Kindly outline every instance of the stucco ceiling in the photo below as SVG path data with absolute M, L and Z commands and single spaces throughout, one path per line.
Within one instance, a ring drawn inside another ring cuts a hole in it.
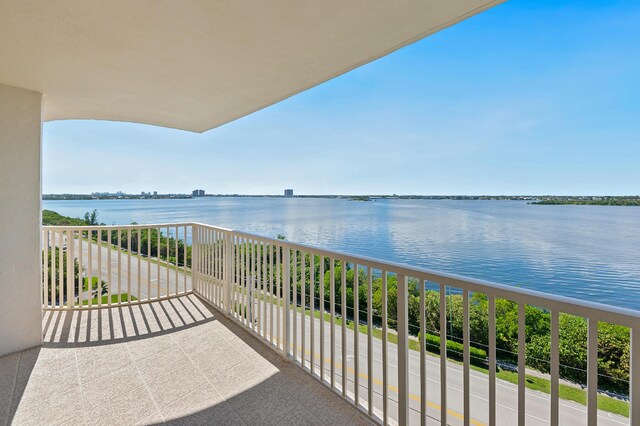
M 71 119 L 100 119 L 138 122 L 201 132 L 218 126 L 270 105 L 380 57 L 502 2 L 498 0 L 230 0 L 226 1 L 178 0 L 75 0 L 0 0 L 0 83 L 44 93 L 44 120 Z

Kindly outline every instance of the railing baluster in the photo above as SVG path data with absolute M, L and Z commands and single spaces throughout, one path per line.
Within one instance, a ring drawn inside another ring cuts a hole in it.
M 208 250 L 208 234 L 209 230 L 205 227 L 201 227 L 200 231 L 201 235 L 200 241 L 200 254 L 201 260 L 199 274 L 201 290 L 202 297 L 208 300 L 209 298 L 209 276 L 208 269 L 209 265 L 208 260 L 209 255 Z
M 136 229 L 137 243 L 137 289 L 136 298 L 140 300 L 141 290 L 141 228 Z
M 149 226 L 147 229 L 147 300 L 151 299 L 151 229 Z
M 341 314 L 342 318 L 341 325 L 341 344 L 342 354 L 341 358 L 342 364 L 341 375 L 342 396 L 346 398 L 347 392 L 347 329 L 346 325 L 347 319 L 346 286 L 346 270 L 347 264 L 343 259 L 341 262 Z
M 120 302 L 121 286 L 121 277 L 122 273 L 121 268 L 122 263 L 121 256 L 122 248 L 121 233 L 122 235 L 121 229 L 117 229 L 117 239 L 116 237 L 117 245 L 117 285 L 118 299 Z M 112 274 L 111 269 L 112 241 L 112 231 L 108 231 L 108 246 L 109 244 L 108 259 L 109 264 L 108 273 L 108 296 L 109 304 L 111 304 L 112 294 Z
M 240 265 L 241 269 L 240 286 L 240 293 L 239 297 L 240 303 L 240 316 L 242 323 L 246 324 L 246 301 L 245 303 L 246 290 L 246 241 L 243 237 L 240 240 L 240 250 L 241 254 Z
M 93 236 L 92 235 L 93 233 L 91 229 L 88 229 L 87 232 L 88 239 L 87 243 L 88 255 L 87 254 L 88 260 L 87 268 L 88 278 L 88 304 L 90 307 L 93 306 L 93 261 L 92 257 L 93 247 L 92 240 Z
M 209 254 L 210 262 L 209 272 L 210 292 L 210 300 L 213 305 L 216 305 L 218 302 L 216 288 L 217 290 L 216 273 L 216 249 L 215 251 L 216 239 L 215 230 L 209 228 L 209 248 L 210 256 Z
M 465 289 L 463 292 L 463 339 L 464 351 L 463 358 L 463 386 L 464 426 L 470 426 L 470 343 L 470 331 L 469 322 L 470 318 L 469 307 L 469 291 Z
M 526 369 L 525 364 L 525 328 L 526 322 L 525 311 L 525 307 L 523 303 L 519 303 L 518 306 L 518 425 L 523 426 L 525 423 L 525 399 L 526 391 L 525 382 L 526 378 L 525 373 Z
M 496 426 L 496 369 L 497 365 L 496 354 L 496 325 L 495 304 L 495 300 L 494 296 L 488 295 L 488 335 L 489 351 L 488 355 L 489 359 L 489 426 Z
M 43 305 L 54 307 L 53 298 L 49 299 L 50 294 L 53 297 L 53 293 L 51 291 L 52 285 L 52 281 L 50 278 L 50 271 L 49 266 L 50 260 L 49 256 L 50 250 L 50 231 L 46 230 L 43 230 L 43 279 Z M 80 272 L 81 281 L 82 279 L 82 272 Z M 82 266 L 80 266 L 80 271 L 82 271 Z
M 359 297 L 358 293 L 359 289 L 359 277 L 358 273 L 359 268 L 358 264 L 354 264 L 353 292 L 354 304 L 353 322 L 354 328 L 353 336 L 354 340 L 353 346 L 354 350 L 354 402 L 357 407 L 359 404 Z
M 447 340 L 446 328 L 447 324 L 446 309 L 447 309 L 446 298 L 446 286 L 441 284 L 440 287 L 440 364 L 440 394 L 441 403 L 440 412 L 441 418 L 440 420 L 441 424 L 447 424 L 447 350 L 446 346 Z
M 168 297 L 170 294 L 170 239 L 171 235 L 170 231 L 170 227 L 166 227 L 167 232 L 166 237 L 166 256 L 165 260 L 166 278 L 166 296 Z M 130 260 L 130 249 L 128 259 Z
M 383 381 L 382 379 L 383 395 L 383 424 L 388 425 L 389 412 L 388 407 L 388 327 L 388 305 L 387 282 L 387 271 L 382 270 L 382 350 L 382 373 Z
M 315 254 L 311 253 L 309 254 L 310 262 L 309 270 L 310 276 L 310 297 L 309 295 L 310 303 L 310 366 L 311 374 L 314 375 L 315 369 Z
M 640 424 L 640 329 L 634 327 L 630 329 L 630 361 L 629 376 L 630 380 L 629 387 L 629 399 L 630 405 L 629 413 L 630 425 L 635 425 Z
M 75 261 L 74 252 L 74 231 L 70 230 L 67 230 L 66 235 L 67 257 L 67 278 L 66 282 L 67 288 L 67 308 L 72 308 L 74 305 L 74 289 L 75 285 L 74 272 L 74 259 Z
M 306 320 L 305 316 L 306 294 L 306 285 L 305 262 L 305 253 L 301 251 L 300 254 L 300 274 L 301 296 L 301 360 L 303 369 L 305 365 L 306 339 Z
M 184 292 L 188 292 L 187 283 L 187 275 L 188 243 L 187 236 L 188 228 L 185 224 L 183 231 L 183 288 Z M 192 289 L 193 287 L 193 272 L 192 274 Z M 193 233 L 193 225 L 192 228 L 192 235 Z M 228 311 L 228 307 L 227 308 Z
M 209 273 L 211 286 L 211 302 L 213 305 L 220 306 L 220 300 L 218 297 L 218 282 L 216 277 L 218 264 L 218 255 L 216 249 L 218 243 L 217 238 L 216 232 L 214 229 L 210 229 L 209 236 L 209 249 L 211 253 L 210 269 Z
M 372 276 L 372 267 L 368 265 L 367 290 L 367 368 L 367 387 L 368 393 L 367 397 L 368 411 L 369 416 L 373 416 L 373 362 L 374 358 L 373 351 L 373 337 L 372 333 L 373 329 L 373 302 L 372 283 L 373 285 Z
M 277 340 L 276 338 L 277 347 L 282 347 L 284 348 L 281 337 L 282 324 L 281 317 L 281 312 L 284 307 L 282 304 L 282 282 L 281 278 L 282 272 L 282 265 L 281 258 L 282 246 L 276 245 L 275 249 L 276 251 L 276 289 L 277 295 L 276 297 L 278 305 L 277 310 Z
M 97 296 L 97 300 L 98 306 L 102 306 L 102 232 L 99 228 L 96 232 L 98 245 L 97 248 L 97 289 L 98 287 Z
M 397 322 L 398 342 L 397 346 L 398 352 L 398 420 L 400 425 L 407 425 L 409 421 L 409 389 L 408 346 L 408 292 L 407 277 L 403 275 L 397 275 Z
M 225 264 L 227 258 L 225 250 L 226 244 L 226 239 L 224 231 L 218 231 L 218 243 L 217 247 L 218 255 L 218 277 L 219 295 L 220 299 L 219 303 L 226 308 L 226 280 L 226 262 Z
M 587 343 L 588 347 L 587 364 L 587 426 L 595 426 L 597 423 L 597 402 L 598 380 L 598 321 L 593 318 L 588 318 L 588 339 Z
M 179 230 L 178 226 L 175 226 L 175 239 L 174 243 L 175 247 L 174 246 L 175 252 L 175 293 L 173 294 L 177 295 L 179 292 L 179 284 L 178 286 L 179 280 L 179 239 L 178 234 L 179 236 Z
M 330 326 L 330 359 L 331 363 L 330 368 L 330 379 L 331 387 L 335 389 L 335 354 L 336 350 L 335 345 L 335 260 L 332 258 L 330 258 Z
M 51 306 L 55 308 L 57 304 L 56 301 L 55 285 L 56 281 L 56 261 L 57 263 L 56 254 L 56 232 L 52 230 L 51 235 L 51 278 L 50 282 L 51 302 Z M 49 256 L 47 253 L 47 257 Z
M 550 424 L 553 426 L 557 426 L 559 423 L 559 315 L 558 311 L 555 310 L 550 312 L 550 332 L 551 336 L 550 357 Z
M 267 295 L 268 284 L 267 265 L 267 250 L 268 246 L 266 242 L 261 243 L 262 264 L 262 279 L 261 284 L 262 292 L 261 290 L 262 306 L 262 335 L 266 340 L 267 336 L 267 303 L 271 301 L 271 294 Z M 270 298 L 267 300 L 267 296 Z
M 254 269 L 256 272 L 255 286 L 256 294 L 254 297 L 257 313 L 257 319 L 258 335 L 262 334 L 262 313 L 260 300 L 262 297 L 262 278 L 260 264 L 260 255 L 258 254 L 258 250 L 260 247 L 260 241 L 256 241 L 254 245 L 255 251 L 253 255 L 253 262 L 255 265 Z
M 237 238 L 234 234 L 230 236 L 232 246 L 231 249 L 233 266 L 232 277 L 232 285 L 230 302 L 231 304 L 230 308 L 232 313 L 232 316 L 237 319 L 237 300 L 239 280 L 239 254 L 238 249 Z
M 249 279 L 250 290 L 249 294 L 250 296 L 250 314 L 251 327 L 256 333 L 256 306 L 255 302 L 256 292 L 256 241 L 251 239 L 250 246 L 250 256 L 249 260 L 250 264 L 250 281 Z
M 426 425 L 427 409 L 427 386 L 426 363 L 426 319 L 425 282 L 420 279 L 420 287 L 419 292 L 420 300 L 420 314 L 419 323 L 420 329 L 419 333 L 420 355 L 420 421 L 422 426 Z
M 132 291 L 131 292 L 132 287 L 131 270 L 132 257 L 131 259 L 132 254 L 131 239 L 132 235 L 131 228 L 127 228 L 127 288 L 128 298 L 130 298 Z M 118 303 L 122 303 L 122 292 L 120 288 L 118 291 Z M 112 248 L 110 245 L 109 249 L 111 252 Z
M 265 243 L 262 247 L 262 261 L 263 269 L 262 273 L 263 281 L 263 289 L 262 309 L 264 313 L 264 325 L 263 329 L 265 339 L 269 334 L 269 343 L 273 343 L 273 269 L 268 268 L 271 262 L 272 244 Z M 269 314 L 267 314 L 267 308 L 269 308 Z M 267 323 L 269 332 L 267 334 Z
M 161 241 L 161 228 L 157 226 L 157 238 L 158 236 L 157 245 L 157 264 L 156 273 L 157 281 L 156 279 L 157 286 L 157 290 L 156 298 L 160 298 L 161 296 L 161 253 L 162 244 Z
M 250 248 L 251 240 L 246 238 L 244 248 L 245 246 L 245 277 L 244 284 L 245 288 L 244 297 L 245 302 L 244 305 L 244 311 L 245 321 L 249 328 L 253 327 L 252 326 L 251 316 L 252 312 L 252 307 L 250 303 L 250 299 L 252 295 L 250 288 L 252 279 L 251 268 L 251 246 Z
M 273 311 L 274 313 L 274 308 L 279 309 L 278 299 L 276 298 L 274 304 L 274 297 L 273 286 L 274 282 L 275 266 L 275 253 L 274 244 L 269 244 L 269 263 L 271 267 L 268 279 L 269 281 L 269 298 L 270 302 L 269 307 L 269 342 L 273 345 L 273 332 L 274 328 L 273 324 L 274 318 Z
M 215 304 L 214 289 L 214 270 L 213 235 L 213 230 L 207 227 L 207 243 L 206 248 L 207 246 L 207 299 L 210 303 Z
M 84 285 L 83 268 L 83 243 L 82 245 L 83 237 L 83 230 L 79 230 L 78 235 L 78 248 L 79 278 L 78 301 L 78 306 L 83 307 L 83 289 Z
M 284 302 L 284 316 L 283 320 L 284 330 L 284 351 L 286 356 L 289 356 L 290 352 L 291 333 L 290 326 L 290 315 L 291 303 L 290 294 L 291 288 L 290 265 L 291 267 L 290 258 L 290 252 L 289 248 L 284 248 L 283 270 Z
M 297 286 L 298 282 L 297 271 L 297 266 L 298 252 L 294 249 L 292 252 L 293 256 L 292 263 L 292 280 L 293 302 L 293 316 L 292 320 L 293 332 L 293 357 L 294 361 L 297 361 L 297 339 L 298 335 L 297 318 L 297 304 L 298 306 L 297 297 Z M 304 366 L 304 359 L 301 364 Z
M 319 306 L 320 318 L 320 379 L 324 383 L 325 369 L 325 345 L 324 341 L 325 329 L 325 305 L 324 282 L 324 256 L 319 256 L 319 275 L 318 279 L 319 283 L 319 298 L 320 302 Z

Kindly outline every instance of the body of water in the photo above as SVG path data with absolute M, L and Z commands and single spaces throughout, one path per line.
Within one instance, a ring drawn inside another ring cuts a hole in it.
M 519 201 L 389 200 L 360 202 L 337 199 L 269 198 L 228 198 L 224 197 L 175 200 L 131 200 L 43 201 L 43 207 L 72 217 L 82 217 L 85 212 L 95 209 L 99 211 L 99 221 L 108 224 L 188 222 L 196 221 L 273 237 L 283 233 L 288 240 L 485 280 L 640 310 L 640 208 L 601 206 L 554 206 L 532 205 Z

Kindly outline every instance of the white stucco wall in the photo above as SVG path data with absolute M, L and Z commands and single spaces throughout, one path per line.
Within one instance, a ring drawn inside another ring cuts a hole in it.
M 35 92 L 16 88 L 0 84 L 0 356 L 41 344 L 40 265 L 41 252 L 40 243 L 41 201 L 41 162 L 42 94 Z

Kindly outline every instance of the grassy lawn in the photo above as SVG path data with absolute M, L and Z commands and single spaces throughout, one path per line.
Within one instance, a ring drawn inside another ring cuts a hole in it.
M 629 417 L 629 403 L 603 395 L 598 395 L 598 408 L 602 410 Z M 575 387 L 560 384 L 559 389 L 559 395 L 561 399 L 573 401 L 586 406 L 586 391 Z M 530 389 L 539 391 L 550 394 L 550 380 L 529 375 L 526 375 L 526 387 Z M 496 373 L 496 377 L 517 385 L 518 380 L 517 373 L 512 371 L 500 370 Z M 477 368 L 477 370 L 489 373 L 486 369 Z
M 131 296 L 127 293 L 121 293 L 120 295 L 122 303 L 123 302 L 133 301 L 138 300 L 133 296 Z M 118 294 L 111 294 L 111 304 L 118 304 Z M 103 295 L 101 299 L 102 306 L 109 303 L 109 295 Z M 91 305 L 98 305 L 98 298 L 94 297 L 91 301 Z M 89 305 L 89 300 L 83 300 L 83 305 Z

